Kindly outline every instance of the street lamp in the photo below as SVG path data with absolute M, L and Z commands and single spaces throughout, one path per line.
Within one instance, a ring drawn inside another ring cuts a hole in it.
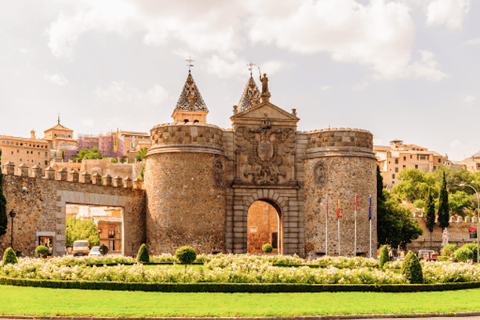
M 471 185 L 462 183 L 463 184 L 459 184 L 459 186 L 464 187 L 469 187 L 473 189 L 476 193 L 477 197 L 477 207 L 478 205 L 477 214 L 477 256 L 477 263 L 479 263 L 480 262 L 479 259 L 480 254 L 479 249 L 479 235 L 480 217 L 480 199 L 478 191 Z M 470 182 L 473 183 L 474 183 L 474 181 Z
M 9 214 L 11 218 L 11 246 L 13 250 L 13 231 L 14 233 L 13 226 L 13 221 L 16 215 L 16 212 L 12 209 Z

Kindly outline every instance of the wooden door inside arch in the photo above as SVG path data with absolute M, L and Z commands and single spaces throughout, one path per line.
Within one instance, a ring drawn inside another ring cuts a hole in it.
M 283 237 L 282 218 L 281 211 L 275 203 L 266 199 L 256 200 L 249 208 L 247 216 L 247 253 L 252 254 L 263 254 L 262 246 L 267 243 L 271 244 L 273 247 L 273 254 L 283 254 Z

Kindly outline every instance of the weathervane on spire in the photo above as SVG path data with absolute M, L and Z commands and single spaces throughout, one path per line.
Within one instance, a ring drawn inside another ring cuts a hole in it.
M 189 74 L 191 71 L 191 67 L 195 66 L 191 63 L 194 62 L 194 61 L 195 60 L 191 59 L 191 55 L 188 60 L 184 60 L 188 62 L 188 65 L 187 65 L 189 68 Z
M 60 125 L 60 113 L 58 113 L 58 125 Z
M 247 69 L 250 71 L 251 77 L 253 76 L 253 72 L 252 71 L 254 65 L 256 65 L 252 63 L 252 62 L 251 60 L 249 64 L 246 65 L 250 68 Z

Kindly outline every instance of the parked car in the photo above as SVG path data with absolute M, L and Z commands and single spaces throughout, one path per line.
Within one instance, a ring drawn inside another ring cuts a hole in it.
M 102 256 L 102 254 L 100 252 L 100 247 L 98 246 L 96 246 L 91 248 L 89 253 L 88 256 Z
M 88 255 L 89 253 L 89 244 L 88 240 L 78 240 L 74 242 L 73 247 L 73 256 L 84 255 Z

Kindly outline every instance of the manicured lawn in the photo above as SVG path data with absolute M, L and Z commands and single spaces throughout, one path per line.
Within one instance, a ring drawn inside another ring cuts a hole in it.
M 107 316 L 121 317 L 175 316 L 275 316 L 363 314 L 403 314 L 440 312 L 444 313 L 474 311 L 480 311 L 480 289 L 440 292 L 406 293 L 289 293 L 272 294 L 216 293 L 172 293 L 76 290 L 0 286 L 0 314 L 30 315 Z

